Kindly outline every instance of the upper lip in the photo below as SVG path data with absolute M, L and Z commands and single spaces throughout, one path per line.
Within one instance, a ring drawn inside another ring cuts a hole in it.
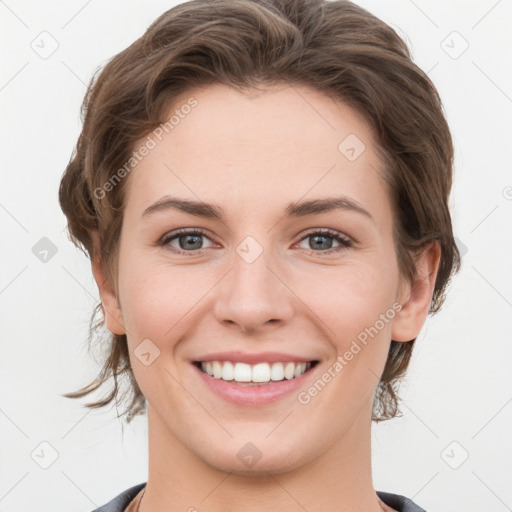
M 219 361 L 229 361 L 242 362 L 251 365 L 264 362 L 306 362 L 315 361 L 318 359 L 304 357 L 280 352 L 245 353 L 237 351 L 230 351 L 228 352 L 218 352 L 202 356 L 194 360 L 196 362 Z

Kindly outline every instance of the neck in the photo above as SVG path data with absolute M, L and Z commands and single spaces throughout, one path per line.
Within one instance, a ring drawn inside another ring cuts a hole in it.
M 232 471 L 223 471 L 202 459 L 199 452 L 192 452 L 176 438 L 152 407 L 148 404 L 149 468 L 148 480 L 140 512 L 193 512 L 207 508 L 209 512 L 255 512 L 263 510 L 270 512 L 295 512 L 302 509 L 311 512 L 330 510 L 338 512 L 373 512 L 392 511 L 378 497 L 373 487 L 371 469 L 371 423 L 365 411 L 335 445 L 313 459 L 290 470 L 262 470 L 258 472 L 252 471 L 248 474 Z

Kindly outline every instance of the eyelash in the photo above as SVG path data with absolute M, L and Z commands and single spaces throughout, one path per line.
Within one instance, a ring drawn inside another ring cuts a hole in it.
M 318 229 L 309 232 L 300 239 L 298 243 L 314 235 L 328 236 L 340 243 L 340 246 L 323 251 L 321 250 L 317 251 L 309 249 L 303 249 L 308 253 L 313 255 L 332 254 L 345 250 L 353 246 L 354 244 L 352 240 L 336 231 L 329 229 Z M 189 229 L 181 229 L 163 238 L 158 244 L 162 246 L 169 246 L 171 241 L 178 238 L 183 235 L 201 235 L 213 241 L 204 230 L 197 228 L 191 228 Z M 188 255 L 192 254 L 197 255 L 202 255 L 206 249 L 198 249 L 190 251 L 184 251 L 173 247 L 169 250 L 178 254 L 184 255 Z

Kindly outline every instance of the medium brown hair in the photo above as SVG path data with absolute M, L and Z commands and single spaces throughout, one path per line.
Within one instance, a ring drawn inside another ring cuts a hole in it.
M 394 215 L 394 238 L 400 271 L 411 283 L 415 276 L 418 251 L 434 239 L 440 242 L 441 258 L 429 313 L 440 310 L 451 275 L 460 268 L 460 256 L 454 240 L 448 203 L 452 180 L 453 150 L 451 137 L 437 90 L 428 77 L 412 60 L 407 46 L 392 28 L 364 9 L 346 0 L 193 0 L 176 6 L 157 18 L 139 39 L 111 59 L 90 81 L 82 106 L 83 127 L 71 159 L 63 175 L 59 192 L 60 205 L 67 218 L 70 239 L 92 259 L 99 260 L 108 280 L 117 289 L 117 261 L 127 179 L 122 179 L 106 193 L 97 193 L 131 157 L 136 143 L 163 122 L 169 106 L 178 95 L 200 86 L 224 84 L 239 90 L 274 84 L 304 84 L 344 102 L 362 116 L 376 134 L 377 149 L 383 155 Z M 136 382 L 130 364 L 126 335 L 108 334 L 103 357 L 103 366 L 97 378 L 87 386 L 63 396 L 77 398 L 92 393 L 113 377 L 113 388 L 102 399 L 85 405 L 92 408 L 101 407 L 120 399 L 120 377 L 128 378 L 128 392 L 127 422 L 145 411 L 146 400 Z M 392 339 L 386 365 L 375 393 L 372 419 L 379 422 L 399 415 L 398 385 L 408 367 L 415 340 L 397 343 Z M 103 319 L 93 322 L 101 307 L 98 303 L 92 315 L 88 343 L 103 325 Z M 97 233 L 99 244 L 93 243 L 93 233 Z

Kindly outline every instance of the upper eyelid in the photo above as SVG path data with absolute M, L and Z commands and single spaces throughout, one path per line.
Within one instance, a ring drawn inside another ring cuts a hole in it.
M 348 239 L 348 240 L 352 240 L 353 239 L 344 233 L 334 229 L 330 228 L 310 228 L 303 234 L 301 240 L 305 237 L 314 234 L 318 233 L 333 236 L 337 236 Z

